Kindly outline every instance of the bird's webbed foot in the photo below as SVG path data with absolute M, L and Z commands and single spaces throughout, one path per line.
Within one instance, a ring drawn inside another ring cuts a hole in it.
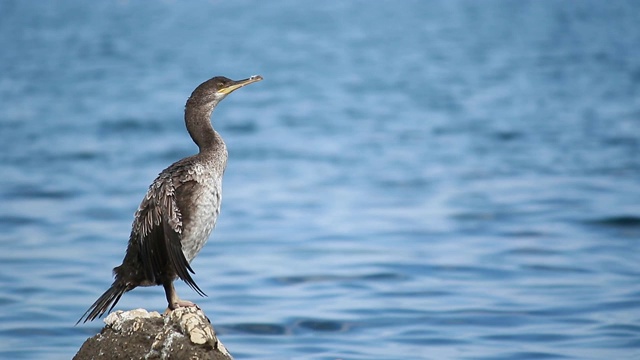
M 168 303 L 168 307 L 164 313 L 167 314 L 176 309 L 182 307 L 195 307 L 199 310 L 201 310 L 198 305 L 192 302 L 187 300 L 183 300 L 178 297 L 172 282 L 168 282 L 163 286 L 165 287 L 166 295 Z

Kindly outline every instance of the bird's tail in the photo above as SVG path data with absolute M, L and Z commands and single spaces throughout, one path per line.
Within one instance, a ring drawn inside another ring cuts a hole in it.
M 110 312 L 117 303 L 123 294 L 129 290 L 130 290 L 125 282 L 117 278 L 116 279 L 109 289 L 98 298 L 76 323 L 76 325 L 81 322 L 85 323 L 88 321 L 92 321 L 97 318 L 102 316 L 105 312 Z

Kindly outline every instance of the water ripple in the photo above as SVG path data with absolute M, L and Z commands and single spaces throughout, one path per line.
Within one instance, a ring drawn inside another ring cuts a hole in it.
M 210 297 L 195 300 L 209 315 L 225 344 L 238 359 L 636 359 L 640 348 L 640 191 L 640 101 L 640 38 L 638 1 L 531 2 L 395 1 L 297 2 L 293 0 L 274 2 L 220 1 L 204 2 L 76 1 L 0 2 L 0 69 L 0 205 L 0 358 L 71 358 L 84 340 L 101 329 L 102 322 L 72 327 L 79 316 L 112 281 L 111 270 L 122 261 L 134 212 L 153 177 L 170 163 L 198 151 L 183 126 L 184 103 L 195 84 L 216 74 L 239 78 L 260 72 L 266 81 L 232 94 L 214 111 L 213 122 L 229 148 L 222 213 L 209 243 L 194 261 L 197 281 Z M 127 293 L 116 307 L 164 310 L 162 288 L 142 288 Z M 181 296 L 191 299 L 194 294 L 177 281 Z

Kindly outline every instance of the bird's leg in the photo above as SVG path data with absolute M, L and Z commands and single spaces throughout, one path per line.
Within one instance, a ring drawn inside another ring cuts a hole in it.
M 181 307 L 194 307 L 199 308 L 196 304 L 190 301 L 185 300 L 181 300 L 178 296 L 173 284 L 174 281 L 168 280 L 163 283 L 164 290 L 165 288 L 166 298 L 168 303 L 168 307 L 165 314 L 170 312 L 175 309 Z

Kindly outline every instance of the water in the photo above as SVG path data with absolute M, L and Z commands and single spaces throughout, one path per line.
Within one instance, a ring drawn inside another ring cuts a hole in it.
M 85 339 L 101 329 L 101 321 L 74 327 L 74 323 L 111 282 L 110 270 L 121 262 L 133 214 L 149 183 L 162 168 L 196 150 L 184 129 L 181 109 L 194 86 L 217 73 L 237 79 L 260 73 L 266 80 L 232 94 L 212 116 L 230 150 L 222 213 L 211 240 L 193 264 L 197 283 L 210 297 L 200 298 L 181 282 L 177 290 L 183 298 L 197 301 L 211 318 L 223 341 L 237 359 L 639 359 L 640 355 L 640 59 L 640 6 L 634 1 L 533 2 L 416 1 L 266 2 L 234 1 L 188 2 L 103 1 L 5 1 L 0 4 L 0 218 L 0 359 L 71 358 Z M 144 288 L 127 294 L 116 308 L 165 309 L 162 288 Z

